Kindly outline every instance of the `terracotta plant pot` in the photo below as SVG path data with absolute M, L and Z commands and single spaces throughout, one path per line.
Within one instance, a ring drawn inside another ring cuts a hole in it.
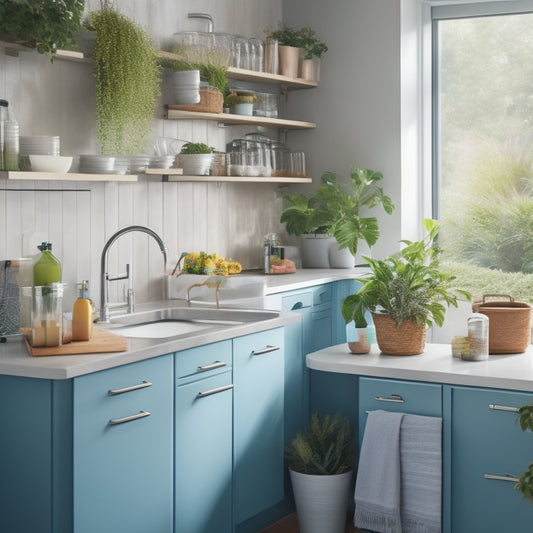
M 388 355 L 417 355 L 423 353 L 425 346 L 426 330 L 425 325 L 420 325 L 413 321 L 403 321 L 398 328 L 393 319 L 386 315 L 376 313 L 372 313 L 372 317 L 375 325 L 377 344 L 382 353 Z
M 368 334 L 366 326 L 365 328 L 356 328 L 357 336 L 358 340 L 356 341 L 348 342 L 348 346 L 351 353 L 356 354 L 365 354 L 370 352 L 371 347 L 368 338 Z

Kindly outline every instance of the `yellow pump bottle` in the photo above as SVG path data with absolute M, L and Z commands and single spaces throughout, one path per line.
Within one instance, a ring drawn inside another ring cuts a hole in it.
M 74 302 L 72 316 L 72 341 L 86 341 L 90 340 L 92 333 L 92 308 L 88 292 L 88 280 L 83 280 L 79 292 L 79 298 Z

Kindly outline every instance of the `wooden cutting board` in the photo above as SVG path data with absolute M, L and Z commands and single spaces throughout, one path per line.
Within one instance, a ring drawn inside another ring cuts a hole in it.
M 127 351 L 128 347 L 126 338 L 115 334 L 109 331 L 93 327 L 91 339 L 88 341 L 73 341 L 70 343 L 54 347 L 32 347 L 29 342 L 27 337 L 25 337 L 30 355 L 35 356 L 66 355 L 96 353 L 119 352 Z

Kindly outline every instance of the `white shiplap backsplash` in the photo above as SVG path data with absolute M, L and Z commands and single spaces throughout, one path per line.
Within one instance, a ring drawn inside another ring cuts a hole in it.
M 245 268 L 259 268 L 262 263 L 262 238 L 265 233 L 282 230 L 279 221 L 281 204 L 273 184 L 221 183 L 163 183 L 160 177 L 140 175 L 137 183 L 55 182 L 23 182 L 0 180 L 0 260 L 32 255 L 37 252 L 36 245 L 44 240 L 52 242 L 54 254 L 62 261 L 64 282 L 71 283 L 88 278 L 91 282 L 91 293 L 98 303 L 101 252 L 105 242 L 117 229 L 134 224 L 149 226 L 164 239 L 169 251 L 169 268 L 183 251 L 210 251 L 240 261 Z M 17 57 L 6 56 L 0 48 L 0 97 L 9 101 L 19 121 L 22 135 L 61 135 L 61 154 L 99 153 L 95 137 L 94 102 L 94 80 L 91 64 L 56 61 L 51 65 L 47 57 L 34 52 L 22 53 Z M 185 17 L 188 12 L 209 12 L 215 20 L 215 30 L 261 37 L 265 28 L 274 26 L 281 18 L 281 0 L 207 0 L 202 2 L 169 0 L 145 1 L 115 0 L 114 5 L 148 29 L 158 44 L 169 39 L 176 30 L 204 29 Z M 157 244 L 145 234 L 131 233 L 120 238 L 111 248 L 109 256 L 109 272 L 114 275 L 125 271 L 126 262 L 134 265 L 134 285 L 138 302 L 161 298 L 163 260 Z M 206 143 L 223 151 L 226 141 L 244 134 L 243 128 L 223 128 L 214 123 L 199 121 L 164 121 L 164 104 L 169 103 L 168 80 L 163 79 L 161 98 L 153 121 L 154 136 L 166 136 Z M 111 294 L 112 299 L 120 298 L 122 288 L 116 284 Z M 86 3 L 89 9 L 98 9 L 98 2 L 91 0 Z

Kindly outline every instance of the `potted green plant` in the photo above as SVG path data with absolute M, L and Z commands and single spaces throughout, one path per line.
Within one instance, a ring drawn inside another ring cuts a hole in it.
M 185 175 L 209 175 L 209 171 L 213 160 L 214 153 L 214 149 L 203 143 L 186 142 L 177 157 L 177 161 L 178 167 L 182 168 Z
M 295 500 L 300 533 L 343 533 L 345 529 L 348 495 L 355 464 L 352 435 L 349 422 L 338 414 L 334 416 L 328 415 L 320 417 L 315 412 L 310 419 L 309 427 L 304 432 L 299 432 L 286 448 L 286 458 L 289 468 Z
M 528 499 L 533 507 L 533 461 L 526 470 L 519 477 L 519 481 L 514 486 L 514 488 L 522 493 L 523 497 Z M 533 404 L 530 404 L 519 407 L 519 421 L 522 431 L 528 431 L 533 432 Z
M 81 26 L 81 21 L 85 5 L 84 0 L 63 0 L 59 2 L 49 2 L 30 0 L 6 0 L 0 3 L 0 39 L 9 42 L 19 42 L 37 49 L 38 53 L 47 53 L 52 60 L 54 51 L 58 48 L 64 48 L 74 42 Z
M 323 53 L 327 52 L 328 48 L 326 44 L 318 39 L 316 32 L 309 27 L 303 27 L 300 31 L 300 47 L 301 51 L 300 58 L 300 68 L 299 70 L 301 78 L 309 80 L 319 81 L 320 77 L 320 59 Z
M 292 78 L 297 78 L 299 71 L 299 63 L 301 40 L 300 31 L 286 25 L 280 24 L 276 30 L 266 31 L 267 35 L 278 41 L 279 57 L 279 66 L 280 74 Z
M 383 173 L 368 169 L 361 169 L 352 165 L 348 184 L 341 184 L 336 174 L 329 172 L 323 173 L 319 185 L 311 195 L 280 193 L 289 205 L 283 209 L 280 221 L 285 223 L 288 234 L 302 236 L 302 258 L 304 266 L 321 268 L 353 266 L 359 243 L 362 239 L 370 247 L 375 244 L 379 236 L 378 222 L 376 217 L 366 217 L 361 215 L 361 210 L 365 208 L 371 209 L 381 204 L 387 214 L 391 214 L 394 208 L 390 197 L 385 195 L 379 183 L 383 178 Z M 320 250 L 316 243 L 308 242 L 316 235 L 320 236 L 326 247 L 325 252 Z M 329 261 L 335 258 L 339 248 L 348 250 L 343 262 Z M 337 246 L 331 246 L 336 240 Z M 310 244 L 312 249 L 308 251 Z
M 434 243 L 439 230 L 438 221 L 424 218 L 423 226 L 427 234 L 421 241 L 403 240 L 405 247 L 398 253 L 381 260 L 365 257 L 369 264 L 370 274 L 357 280 L 361 285 L 357 292 L 345 298 L 342 303 L 342 314 L 347 324 L 367 310 L 371 312 L 376 331 L 377 342 L 382 353 L 392 355 L 415 355 L 424 352 L 426 327 L 435 324 L 441 327 L 444 322 L 446 307 L 452 305 L 457 307 L 457 300 L 463 298 L 470 300 L 470 293 L 452 287 L 453 275 L 440 271 L 439 262 L 440 250 Z
M 94 55 L 96 66 L 96 94 L 97 136 L 103 154 L 134 154 L 141 151 L 146 137 L 150 133 L 156 102 L 160 92 L 161 68 L 158 64 L 150 36 L 139 26 L 104 2 L 101 10 L 90 13 L 90 22 L 96 31 L 96 41 Z
M 257 102 L 257 95 L 251 91 L 240 91 L 236 90 L 227 95 L 225 99 L 225 103 L 226 107 L 229 107 L 232 113 L 240 115 L 252 116 L 254 103 Z

